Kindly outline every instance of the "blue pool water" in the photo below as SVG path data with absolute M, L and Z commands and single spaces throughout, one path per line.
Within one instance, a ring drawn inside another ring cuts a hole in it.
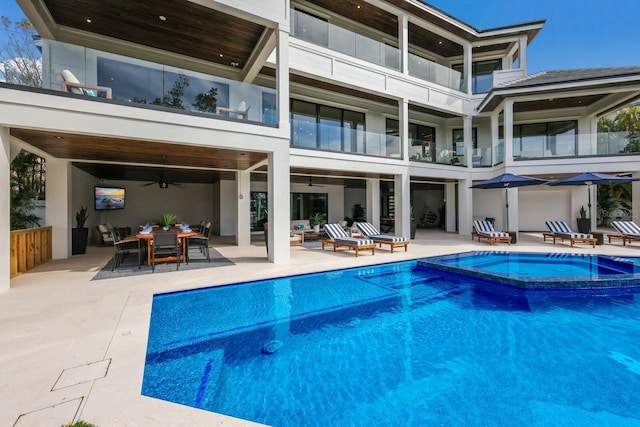
M 154 296 L 143 386 L 145 395 L 275 426 L 430 426 L 593 425 L 640 426 L 640 295 L 633 292 L 604 297 L 591 295 L 577 297 L 571 292 L 529 291 L 422 267 L 412 261 Z
M 640 287 L 640 265 L 636 258 L 624 258 L 604 255 L 546 253 L 531 253 L 488 251 L 474 251 L 426 258 L 419 261 L 420 265 L 481 278 L 488 278 L 499 283 L 529 289 L 540 288 L 544 289 L 555 288 L 588 289 L 617 288 Z

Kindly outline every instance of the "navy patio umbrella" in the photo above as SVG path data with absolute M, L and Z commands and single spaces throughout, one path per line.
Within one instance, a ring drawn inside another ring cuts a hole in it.
M 591 219 L 591 195 L 590 186 L 593 185 L 621 184 L 640 180 L 640 178 L 635 178 L 628 176 L 622 176 L 600 173 L 585 172 L 581 174 L 553 181 L 547 183 L 547 185 L 553 186 L 586 185 L 588 188 L 588 200 L 589 216 Z
M 504 188 L 506 195 L 506 231 L 509 231 L 508 218 L 508 211 L 509 207 L 508 200 L 508 194 L 507 189 L 525 186 L 540 185 L 548 182 L 545 180 L 526 176 L 522 176 L 508 173 L 506 173 L 490 179 L 473 185 L 469 188 L 488 189 L 495 189 Z

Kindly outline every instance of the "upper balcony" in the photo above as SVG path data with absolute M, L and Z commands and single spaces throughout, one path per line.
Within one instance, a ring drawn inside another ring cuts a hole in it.
M 397 71 L 401 71 L 401 53 L 398 47 L 397 36 L 395 39 L 377 40 L 372 37 L 332 23 L 322 18 L 301 10 L 293 9 L 291 14 L 292 18 L 291 33 L 293 37 L 324 47 L 361 60 Z M 458 91 L 464 91 L 461 73 L 417 54 L 409 53 L 408 69 L 411 76 Z
M 84 96 L 88 99 L 102 98 L 150 108 L 167 108 L 181 113 L 204 114 L 212 118 L 275 126 L 278 119 L 275 88 L 253 84 L 248 84 L 218 76 L 210 75 L 176 67 L 137 59 L 69 44 L 42 40 L 44 87 Z

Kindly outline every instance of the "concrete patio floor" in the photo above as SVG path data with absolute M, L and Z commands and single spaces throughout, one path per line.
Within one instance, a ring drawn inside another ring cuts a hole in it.
M 94 281 L 90 280 L 110 259 L 114 249 L 107 247 L 90 247 L 86 254 L 45 264 L 12 280 L 10 289 L 0 294 L 0 361 L 2 368 L 0 384 L 0 426 L 58 426 L 78 418 L 102 426 L 211 426 L 215 425 L 244 426 L 257 424 L 143 396 L 141 391 L 152 296 L 157 293 L 296 274 L 389 262 L 473 250 L 556 252 L 640 256 L 640 245 L 622 247 L 620 242 L 595 247 L 544 242 L 541 233 L 520 233 L 518 243 L 510 247 L 505 244 L 493 245 L 472 241 L 470 237 L 434 230 L 419 230 L 407 253 L 398 250 L 392 254 L 386 249 L 377 250 L 375 256 L 365 253 L 356 258 L 352 252 L 291 247 L 291 260 L 286 266 L 267 263 L 264 243 L 258 240 L 250 246 L 238 247 L 229 243 L 229 239 L 214 238 L 211 245 L 236 264 L 211 269 L 184 271 Z

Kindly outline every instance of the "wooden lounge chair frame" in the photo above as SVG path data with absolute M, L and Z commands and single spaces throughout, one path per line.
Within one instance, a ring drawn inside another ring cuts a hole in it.
M 364 250 L 371 250 L 372 255 L 376 255 L 375 254 L 376 243 L 370 244 L 359 245 L 355 244 L 351 244 L 344 242 L 335 241 L 330 239 L 322 239 L 321 242 L 323 251 L 325 249 L 325 245 L 333 245 L 333 250 L 335 253 L 337 249 L 341 247 L 346 247 L 355 251 L 356 258 L 359 254 L 359 251 Z
M 389 245 L 390 252 L 393 253 L 395 248 L 399 248 L 404 247 L 406 253 L 408 249 L 409 240 L 395 236 L 387 236 L 381 235 L 379 231 L 368 222 L 361 222 L 359 223 L 354 223 L 354 224 L 360 233 L 362 235 L 366 238 L 372 240 L 377 243 L 379 248 L 382 248 L 382 245 Z M 393 238 L 400 239 L 394 241 Z M 372 234 L 368 234 L 369 231 Z
M 490 221 L 482 220 L 484 221 L 474 221 L 474 233 L 472 233 L 472 239 L 477 236 L 479 243 L 481 239 L 487 239 L 490 245 L 497 243 L 508 243 L 509 247 L 511 245 L 512 239 L 510 235 L 505 236 L 504 234 L 498 235 L 494 235 L 495 231 L 485 233 L 475 225 L 481 223 L 486 223 L 486 226 L 491 230 L 493 230 L 493 227 Z
M 634 241 L 640 241 L 640 236 L 636 235 L 631 235 L 624 232 L 624 223 L 631 223 L 636 228 L 638 228 L 633 221 L 612 221 L 611 225 L 617 230 L 619 234 L 613 235 L 608 235 L 608 240 L 610 244 L 612 239 L 618 239 L 622 240 L 624 247 L 627 243 L 631 244 Z
M 349 249 L 353 249 L 355 252 L 356 258 L 361 250 L 371 250 L 372 255 L 375 255 L 375 250 L 376 244 L 370 239 L 361 239 L 349 237 L 339 224 L 325 224 L 324 229 L 330 239 L 321 239 L 322 249 L 323 251 L 326 245 L 332 245 L 334 252 L 341 247 L 345 247 Z M 366 240 L 372 243 L 349 243 L 349 238 L 354 242 L 361 240 Z M 336 235 L 338 237 L 332 237 L 332 234 Z M 335 240 L 340 238 L 344 239 L 346 240 Z
M 558 238 L 562 243 L 566 240 L 570 240 L 570 247 L 573 248 L 575 243 L 580 243 L 591 244 L 594 249 L 597 242 L 597 238 L 593 237 L 584 237 L 572 236 L 571 233 L 572 233 L 564 221 L 554 221 L 552 222 L 563 223 L 569 231 L 565 233 L 561 233 L 553 232 L 552 231 L 543 233 L 543 240 L 545 243 L 547 239 L 552 239 L 555 245 Z M 549 225 L 549 221 L 545 221 L 550 230 L 553 228 Z

